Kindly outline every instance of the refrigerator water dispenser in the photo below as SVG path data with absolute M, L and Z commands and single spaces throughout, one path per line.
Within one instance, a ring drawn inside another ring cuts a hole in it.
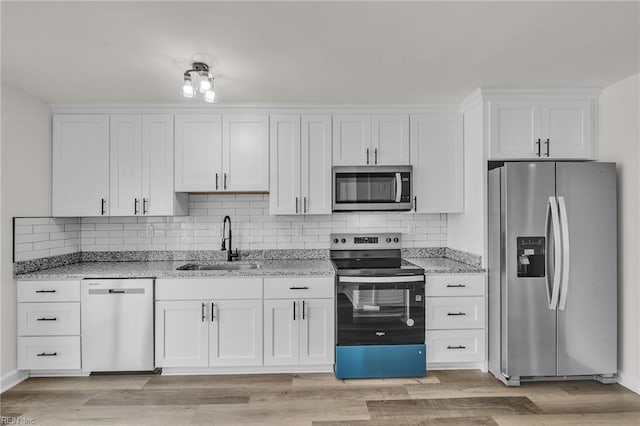
M 517 277 L 545 277 L 545 237 L 517 237 L 516 241 L 517 245 Z

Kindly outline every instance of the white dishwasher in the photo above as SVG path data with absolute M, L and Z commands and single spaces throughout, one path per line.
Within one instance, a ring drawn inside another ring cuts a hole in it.
M 154 370 L 154 279 L 86 279 L 81 282 L 81 326 L 82 370 L 93 372 L 148 371 Z

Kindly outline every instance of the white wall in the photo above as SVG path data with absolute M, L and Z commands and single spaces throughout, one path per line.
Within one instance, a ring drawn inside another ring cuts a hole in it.
M 0 280 L 1 332 L 0 373 L 4 383 L 16 368 L 16 286 L 12 272 L 12 217 L 17 216 L 49 216 L 51 212 L 51 124 L 50 111 L 44 103 L 24 93 L 3 84 L 1 92 L 1 213 L 1 244 L 0 248 L 1 272 Z
M 483 123 L 483 105 L 478 102 L 464 110 L 464 212 L 459 214 L 448 214 L 448 247 L 482 256 L 483 265 L 486 265 L 485 241 L 486 220 L 485 215 L 485 203 L 487 174 L 484 150 Z
M 640 246 L 639 242 L 640 234 L 639 220 L 640 216 L 640 140 L 639 123 L 640 73 L 605 88 L 600 98 L 599 109 L 599 140 L 600 160 L 617 162 L 618 166 L 618 224 L 619 320 L 618 343 L 619 382 L 635 391 L 640 393 L 640 317 L 639 313 L 640 301 Z

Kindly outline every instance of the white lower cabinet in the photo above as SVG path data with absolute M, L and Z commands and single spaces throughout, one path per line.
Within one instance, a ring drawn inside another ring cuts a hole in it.
M 209 366 L 231 366 L 246 365 L 253 366 L 262 364 L 262 340 L 263 336 L 262 327 L 262 300 L 224 300 L 210 303 L 210 315 L 211 323 L 209 329 Z
M 262 365 L 262 278 L 215 278 L 195 279 L 156 279 L 155 346 L 156 367 L 213 367 L 258 366 Z
M 333 325 L 334 299 L 283 299 L 281 300 L 264 300 L 265 348 L 264 361 L 266 365 L 311 365 L 332 364 L 334 357 L 334 337 Z
M 427 334 L 428 361 L 434 363 L 445 363 L 472 362 L 483 361 L 485 354 L 485 333 L 484 329 L 479 329 L 471 330 L 463 329 L 461 330 L 430 330 Z
M 334 314 L 333 277 L 329 278 L 265 278 L 264 323 L 265 340 L 264 345 L 264 364 L 270 366 L 293 365 L 329 365 L 334 363 Z
M 427 328 L 426 332 L 427 352 L 427 360 L 430 365 L 436 365 L 448 367 L 455 367 L 459 364 L 474 365 L 482 365 L 486 360 L 486 313 L 485 278 L 484 274 L 448 274 L 444 275 L 426 275 L 426 314 Z
M 75 370 L 81 368 L 80 336 L 42 336 L 26 337 L 22 336 L 18 338 L 18 370 Z
M 189 367 L 256 366 L 262 364 L 262 300 L 226 300 L 214 301 L 156 301 L 156 367 Z
M 18 335 L 17 362 L 19 370 L 79 370 L 81 366 L 80 331 L 80 281 L 18 281 L 18 319 Z
M 155 358 L 157 367 L 206 367 L 208 363 L 208 338 L 209 322 L 204 313 L 205 302 L 195 301 L 157 301 L 155 308 Z

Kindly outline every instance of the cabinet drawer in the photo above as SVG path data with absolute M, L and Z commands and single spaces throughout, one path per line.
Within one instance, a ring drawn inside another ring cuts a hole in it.
M 80 303 L 76 302 L 68 303 L 18 303 L 18 336 L 24 336 L 49 335 L 80 335 Z
M 427 332 L 427 359 L 429 363 L 467 362 L 482 361 L 485 359 L 485 334 L 484 330 L 438 330 Z
M 265 278 L 264 283 L 264 299 L 285 299 L 308 298 L 334 298 L 335 290 L 335 282 L 333 277 L 303 277 L 299 278 Z
M 244 277 L 236 278 L 191 278 L 159 279 L 155 281 L 155 300 L 214 300 L 237 299 L 262 299 L 262 278 L 248 278 Z
M 18 337 L 18 369 L 23 370 L 45 370 L 68 369 L 80 369 L 81 365 L 80 346 L 80 336 L 72 336 L 60 337 L 57 336 L 53 337 Z
M 442 275 L 426 276 L 426 294 L 428 297 L 435 296 L 485 296 L 485 278 L 484 274 L 450 274 Z
M 80 302 L 80 280 L 73 280 L 71 281 L 18 281 L 17 286 L 17 296 L 18 302 Z
M 443 297 L 429 298 L 428 296 L 426 309 L 427 329 L 454 329 L 477 328 L 484 328 L 485 324 L 485 301 L 484 297 Z

